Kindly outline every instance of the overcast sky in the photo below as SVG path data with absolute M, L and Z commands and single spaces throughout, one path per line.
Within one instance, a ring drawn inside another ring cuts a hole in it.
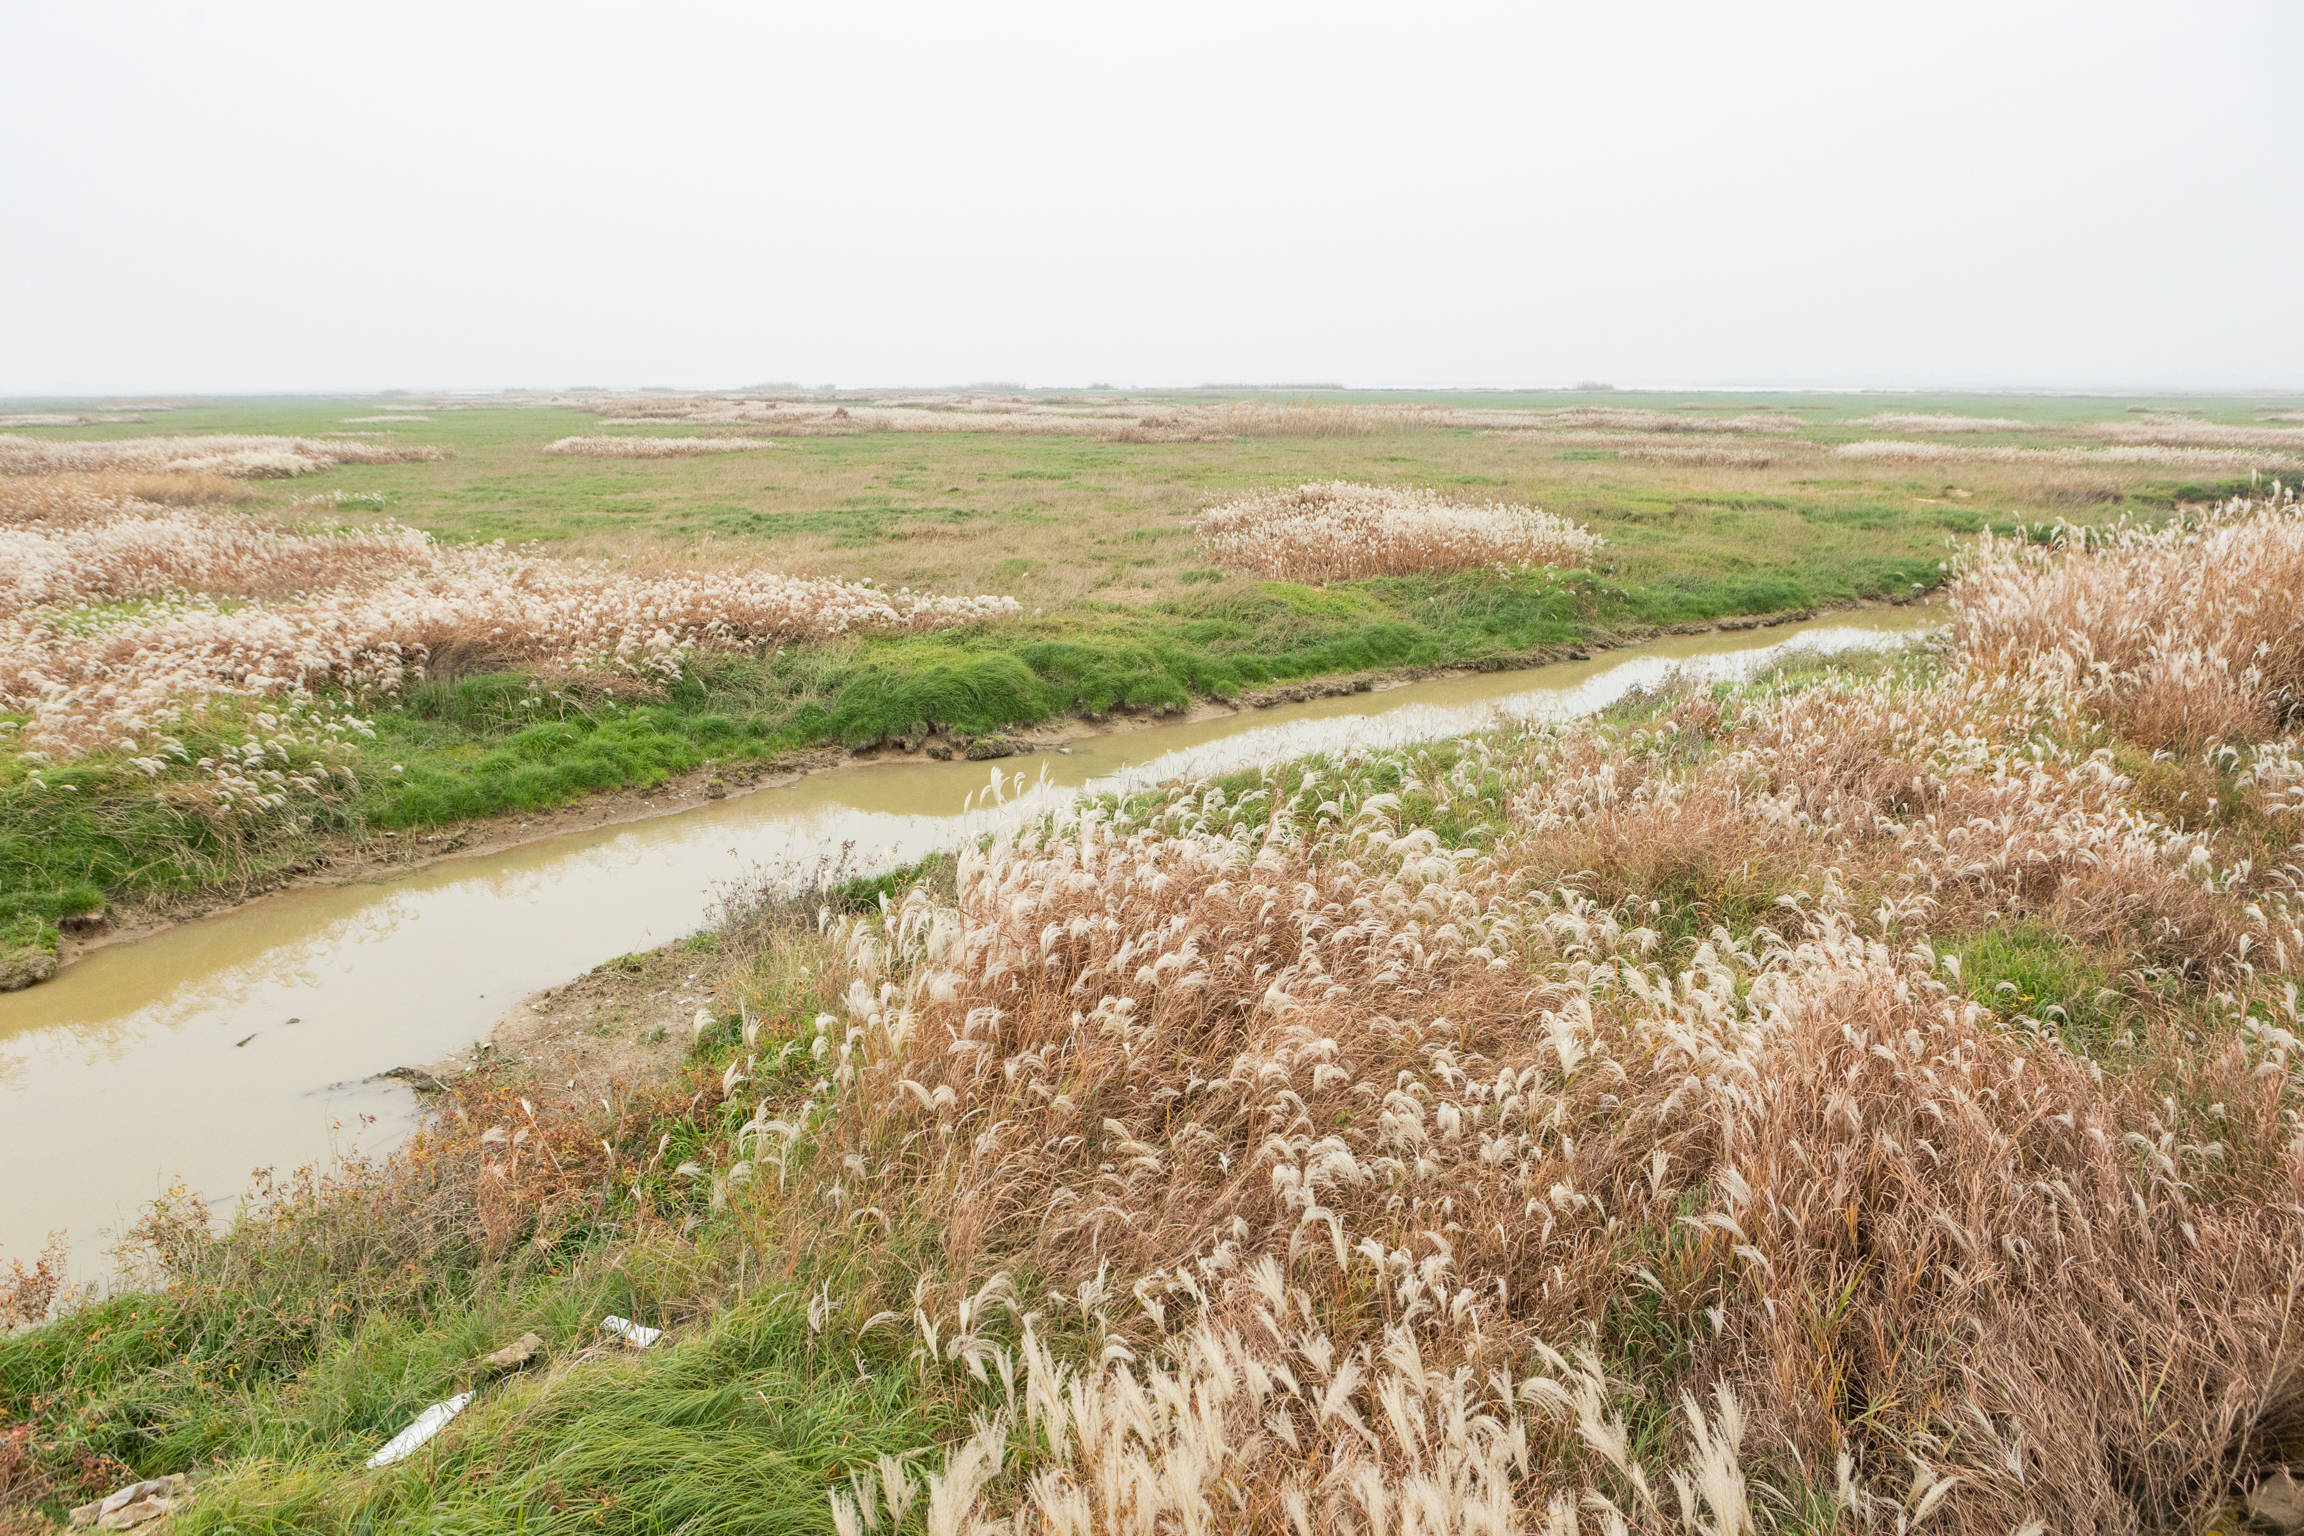
M 659 385 L 1344 381 L 1359 385 L 1705 384 L 2304 387 L 2304 5 L 2292 0 L 1927 0 L 1923 3 L 1132 4 L 503 4 L 0 0 L 0 395 Z

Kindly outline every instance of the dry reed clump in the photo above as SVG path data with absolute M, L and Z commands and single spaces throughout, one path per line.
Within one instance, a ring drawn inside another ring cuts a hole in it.
M 436 569 L 438 552 L 422 532 L 397 525 L 314 533 L 287 532 L 245 516 L 219 514 L 138 501 L 118 501 L 83 492 L 59 498 L 40 519 L 15 520 L 0 512 L 0 624 L 20 618 L 34 609 L 165 597 L 196 592 L 222 598 L 261 598 L 369 582 L 415 570 Z
M 2100 448 L 2038 448 L 1882 440 L 1843 444 L 1832 450 L 1838 458 L 1872 462 L 1983 462 L 2074 467 L 2126 464 L 2168 465 L 2199 469 L 2284 469 L 2304 466 L 2304 458 L 2238 448 L 2179 446 L 2125 445 Z
M 1783 448 L 1730 444 L 1708 445 L 1660 445 L 1644 442 L 1618 449 L 1622 456 L 1654 463 L 1714 467 L 1761 468 L 1775 464 L 1784 452 Z
M 2138 420 L 2095 423 L 2078 429 L 2084 435 L 2116 442 L 2171 447 L 2274 449 L 2304 456 L 2304 430 L 2250 427 L 2203 422 L 2172 415 L 2148 415 Z
M 35 427 L 69 427 L 102 424 L 124 424 L 145 422 L 149 418 L 135 414 L 46 413 L 20 413 L 16 414 L 0 414 L 0 429 L 13 429 Z
M 1533 508 L 1500 503 L 1454 503 L 1431 491 L 1335 481 L 1255 494 L 1204 512 L 1197 522 L 1204 546 L 1219 563 L 1295 580 L 1323 582 L 1416 572 L 1502 566 L 1519 568 L 1582 565 L 1602 541 L 1583 526 Z
M 1531 413 L 1540 427 L 1647 433 L 1717 433 L 1736 434 L 1777 433 L 1802 430 L 1807 424 L 1796 415 L 1778 411 L 1753 412 L 1731 417 L 1717 417 L 1620 407 L 1572 407 Z
M 1858 420 L 1853 424 L 1893 431 L 1951 433 L 2025 433 L 2041 430 L 2037 425 L 2010 418 L 1984 418 L 1945 413 L 1916 413 L 1882 412 Z
M 47 497 L 13 496 L 0 523 L 0 707 L 27 715 L 21 742 L 43 759 L 122 751 L 152 775 L 188 756 L 172 734 L 205 701 L 230 697 L 262 707 L 270 744 L 251 736 L 249 748 L 272 769 L 302 775 L 271 787 L 283 793 L 311 788 L 334 769 L 310 754 L 364 728 L 323 698 L 390 696 L 406 678 L 513 666 L 659 680 L 676 674 L 691 651 L 751 648 L 869 633 L 916 633 L 1015 614 L 1010 597 L 949 597 L 743 568 L 641 575 L 492 547 L 444 548 L 419 531 L 388 523 L 343 531 L 297 532 L 247 520 L 102 497 L 81 487 L 52 487 Z
M 2127 527 L 2088 535 L 2072 529 L 2052 544 L 2013 544 L 1987 537 L 1969 558 L 1956 583 L 1955 625 L 1964 651 L 1981 666 L 2036 678 L 2081 700 L 2135 738 L 2156 747 L 2195 750 L 2220 740 L 2261 738 L 2291 727 L 2304 707 L 2304 622 L 2300 622 L 2299 594 L 2304 594 L 2304 503 L 2276 482 L 2269 502 L 2235 502 L 2160 529 Z
M 602 458 L 673 458 L 758 450 L 775 446 L 771 441 L 755 438 L 655 438 L 592 436 L 559 438 L 543 448 L 545 454 Z
M 240 435 L 139 437 L 67 442 L 0 435 L 0 475 L 44 475 L 82 471 L 120 470 L 207 473 L 238 478 L 287 478 L 343 465 L 443 460 L 446 451 L 429 445 L 385 444 L 354 439 Z
M 2255 622 L 2276 651 L 2298 627 L 2304 568 L 2289 564 L 2293 504 L 2228 510 L 2219 531 L 2040 556 L 1989 548 L 1954 593 L 1966 611 L 1936 678 L 1687 703 L 1660 724 L 1613 737 L 1555 727 L 1237 788 L 1185 785 L 1134 809 L 1088 806 L 962 853 L 951 899 L 922 894 L 844 930 L 846 1003 L 814 1027 L 822 1076 L 803 1103 L 763 1103 L 732 1149 L 785 1206 L 857 1234 L 937 1232 L 937 1259 L 903 1304 L 823 1293 L 812 1327 L 911 1329 L 924 1367 L 981 1383 L 984 1416 L 924 1483 L 895 1461 L 833 1496 L 842 1530 L 882 1529 L 921 1505 L 934 1532 L 1257 1531 L 2110 1531 L 2185 1529 L 2304 1425 L 2304 1158 L 2297 873 L 2229 867 L 2215 832 L 2157 816 L 2089 734 L 2109 727 L 2083 675 L 2010 663 L 2007 609 L 2029 603 L 2044 651 L 2084 646 L 2097 621 L 2041 572 L 2085 565 L 2202 649 Z M 1953 948 L 2026 916 L 2190 968 L 2195 988 L 2111 1066 L 1968 997 Z M 2202 590 L 2189 572 L 2238 560 L 2287 601 L 2235 622 L 2168 595 Z M 1692 877 L 1754 898 L 1660 956 L 1655 922 L 1688 899 Z M 2304 819 L 2304 764 L 2293 739 L 2259 744 L 2261 810 Z M 1458 848 L 1431 826 L 1488 827 Z

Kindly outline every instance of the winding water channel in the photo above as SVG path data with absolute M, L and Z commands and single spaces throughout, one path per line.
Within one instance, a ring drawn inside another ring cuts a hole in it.
M 993 813 L 966 807 L 996 769 L 1038 786 L 1003 809 L 1010 815 L 1087 792 L 1304 755 L 1463 734 L 1500 717 L 1586 714 L 1679 668 L 1713 677 L 1746 673 L 1793 645 L 1836 651 L 1892 643 L 1933 617 L 1922 609 L 1892 607 L 1764 630 L 1669 639 L 1575 663 L 1460 678 L 1107 735 L 999 764 L 917 761 L 855 764 L 661 818 L 573 833 L 358 884 L 297 888 L 88 955 L 39 988 L 0 997 L 0 1257 L 30 1258 L 51 1230 L 68 1234 L 77 1278 L 104 1274 L 111 1240 L 147 1201 L 176 1179 L 218 1203 L 237 1195 L 253 1169 L 391 1147 L 418 1115 L 411 1092 L 372 1075 L 399 1064 L 431 1061 L 473 1043 L 527 993 L 695 930 L 734 886 L 809 870 L 851 844 L 850 868 L 870 872 L 954 844 Z

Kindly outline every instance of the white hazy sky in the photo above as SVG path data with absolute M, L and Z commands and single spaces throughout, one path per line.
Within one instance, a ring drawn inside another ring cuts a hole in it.
M 1695 384 L 2304 387 L 2303 5 L 2294 0 L 1927 0 L 1923 3 L 1200 4 L 622 3 L 0 0 L 0 395 L 617 385 L 1345 381 L 1360 385 Z

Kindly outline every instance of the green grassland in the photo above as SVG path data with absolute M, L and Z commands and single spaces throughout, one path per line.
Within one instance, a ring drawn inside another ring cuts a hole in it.
M 1467 429 L 1413 429 L 1368 436 L 1150 443 L 992 433 L 884 433 L 777 439 L 745 454 L 642 461 L 544 456 L 550 440 L 603 430 L 587 411 L 464 403 L 415 422 L 347 428 L 344 418 L 377 414 L 374 400 L 299 398 L 184 403 L 141 424 L 32 429 L 57 439 L 213 431 L 310 435 L 357 430 L 448 449 L 443 462 L 357 466 L 256 486 L 252 514 L 339 492 L 338 521 L 385 515 L 453 541 L 508 540 L 567 554 L 655 566 L 734 561 L 926 589 L 1015 595 L 1024 617 L 956 632 L 704 659 L 662 695 L 617 694 L 498 674 L 430 679 L 375 713 L 377 735 L 352 760 L 357 787 L 265 823 L 223 828 L 184 810 L 123 764 L 97 759 L 48 770 L 38 792 L 13 754 L 0 759 L 0 951 L 0 972 L 42 966 L 62 917 L 253 889 L 329 847 L 383 830 L 435 826 L 829 744 L 856 747 L 938 728 L 973 735 L 1076 713 L 1174 709 L 1283 678 L 1452 664 L 1498 665 L 1550 649 L 1602 645 L 1665 627 L 1907 598 L 1938 583 L 1955 542 L 1987 529 L 2154 514 L 2246 486 L 2147 466 L 1909 465 L 1837 461 L 1817 449 L 1883 432 L 1856 423 L 1876 411 L 1921 410 L 2029 420 L 2045 430 L 1959 441 L 2057 446 L 2057 430 L 2154 406 L 2244 425 L 2289 402 L 2038 397 L 1681 395 L 1323 395 L 1485 407 L 1611 406 L 1733 416 L 1780 405 L 1804 413 L 1803 448 L 1764 468 L 1656 463 L 1588 445 Z M 1585 522 L 1608 542 L 1588 573 L 1417 575 L 1316 588 L 1218 571 L 1197 553 L 1187 517 L 1234 492 L 1332 477 L 1432 487 L 1475 498 L 1531 503 Z M 761 431 L 667 423 L 610 430 L 679 436 Z

